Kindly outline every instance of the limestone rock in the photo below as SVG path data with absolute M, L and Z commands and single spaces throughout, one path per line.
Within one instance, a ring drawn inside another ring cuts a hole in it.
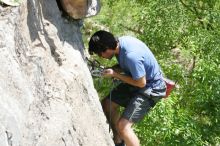
M 70 22 L 61 17 L 56 1 L 52 0 L 26 0 L 18 7 L 7 8 L 0 7 L 0 79 L 0 145 L 3 146 L 109 146 L 114 145 L 108 132 L 108 126 L 100 104 L 96 90 L 94 88 L 92 79 L 84 58 L 84 48 L 78 20 Z

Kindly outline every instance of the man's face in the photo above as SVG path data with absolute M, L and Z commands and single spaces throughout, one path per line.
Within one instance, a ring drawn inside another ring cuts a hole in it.
M 110 49 L 107 49 L 107 50 L 98 54 L 99 56 L 100 57 L 111 60 L 114 55 L 114 50 Z

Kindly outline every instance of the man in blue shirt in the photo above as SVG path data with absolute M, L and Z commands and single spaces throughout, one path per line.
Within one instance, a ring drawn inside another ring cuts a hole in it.
M 113 68 L 104 70 L 103 75 L 105 77 L 112 77 L 120 80 L 124 83 L 119 84 L 111 93 L 111 101 L 110 99 L 110 95 L 103 99 L 102 104 L 103 110 L 108 120 L 111 119 L 110 124 L 112 128 L 114 137 L 113 139 L 116 146 L 124 146 L 124 142 L 128 146 L 140 146 L 140 142 L 132 129 L 132 125 L 137 122 L 141 120 L 148 112 L 166 93 L 166 87 L 161 71 L 159 64 L 150 50 L 143 42 L 133 37 L 129 36 L 123 36 L 117 39 L 114 35 L 106 31 L 100 30 L 93 34 L 89 42 L 89 50 L 90 54 L 94 53 L 102 57 L 107 59 L 111 59 L 115 56 L 119 64 L 119 69 Z M 120 116 L 118 112 L 119 106 L 125 107 L 123 114 Z

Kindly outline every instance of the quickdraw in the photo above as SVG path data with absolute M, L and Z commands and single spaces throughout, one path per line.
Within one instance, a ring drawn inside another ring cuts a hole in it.
M 102 77 L 104 69 L 104 66 L 101 66 L 100 62 L 96 60 L 89 60 L 87 57 L 86 59 L 87 63 L 92 76 L 95 77 Z

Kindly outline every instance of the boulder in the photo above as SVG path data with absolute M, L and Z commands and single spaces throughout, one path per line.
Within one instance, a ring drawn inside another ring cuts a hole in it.
M 99 0 L 57 0 L 60 1 L 62 7 L 65 12 L 70 16 L 75 19 L 82 19 L 82 18 L 96 15 L 100 10 L 100 4 Z

